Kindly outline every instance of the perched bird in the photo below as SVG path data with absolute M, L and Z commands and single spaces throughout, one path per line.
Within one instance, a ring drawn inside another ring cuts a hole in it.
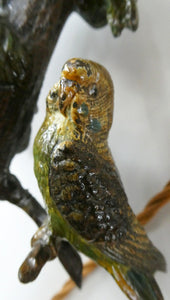
M 81 59 L 73 58 L 64 64 L 59 82 L 50 90 L 47 101 L 46 117 L 35 139 L 34 147 L 35 169 L 35 174 L 47 207 L 49 218 L 48 225 L 53 235 L 65 238 L 79 251 L 84 253 L 103 267 L 112 275 L 122 290 L 129 299 L 159 300 L 164 299 L 153 275 L 156 270 L 165 270 L 165 261 L 162 255 L 153 245 L 147 236 L 130 207 L 117 169 L 108 146 L 107 140 L 113 117 L 113 85 L 110 75 L 104 67 L 94 62 Z

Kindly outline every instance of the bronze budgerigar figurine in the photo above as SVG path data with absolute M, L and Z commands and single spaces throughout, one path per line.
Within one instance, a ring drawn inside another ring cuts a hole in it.
M 94 62 L 75 58 L 66 62 L 62 70 L 60 81 L 51 89 L 47 98 L 47 104 L 46 117 L 37 135 L 34 145 L 35 173 L 47 207 L 49 218 L 45 225 L 37 232 L 33 240 L 33 247 L 40 242 L 44 247 L 49 243 L 53 243 L 57 249 L 57 240 L 67 241 L 78 250 L 90 257 L 109 272 L 129 299 L 158 300 L 164 299 L 153 276 L 156 270 L 165 270 L 165 261 L 161 253 L 155 248 L 136 218 L 129 205 L 124 189 L 109 148 L 107 140 L 109 131 L 112 124 L 113 108 L 113 85 L 109 74 L 105 68 Z M 29 264 L 28 257 L 21 269 L 21 273 Z M 79 267 L 78 273 L 82 272 Z M 63 251 L 60 249 L 61 257 Z

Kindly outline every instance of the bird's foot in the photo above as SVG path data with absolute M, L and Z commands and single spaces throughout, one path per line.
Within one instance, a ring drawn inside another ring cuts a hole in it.
M 21 266 L 19 270 L 19 278 L 22 283 L 27 283 L 36 279 L 36 278 L 47 261 L 51 260 L 58 256 L 59 259 L 67 271 L 78 287 L 81 287 L 82 275 L 82 262 L 80 257 L 76 250 L 71 246 L 69 242 L 64 239 L 57 237 L 53 235 L 51 229 L 46 222 L 35 234 L 32 239 L 31 242 L 32 249 L 25 260 Z
M 57 255 L 57 254 L 52 238 L 52 234 L 50 230 L 47 225 L 48 224 L 43 224 L 38 230 L 33 237 L 31 241 L 32 250 L 30 252 L 21 266 L 19 270 L 19 278 L 21 282 L 26 283 L 27 283 L 36 279 L 42 268 L 48 260 L 54 259 Z

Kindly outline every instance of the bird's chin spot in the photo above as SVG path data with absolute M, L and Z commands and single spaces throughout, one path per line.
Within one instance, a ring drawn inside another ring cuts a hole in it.
M 101 130 L 101 124 L 99 120 L 95 118 L 94 118 L 90 120 L 90 125 L 89 123 L 88 127 L 92 132 L 97 133 Z
M 88 116 L 89 110 L 87 104 L 83 102 L 77 110 L 77 112 L 81 115 L 85 117 Z

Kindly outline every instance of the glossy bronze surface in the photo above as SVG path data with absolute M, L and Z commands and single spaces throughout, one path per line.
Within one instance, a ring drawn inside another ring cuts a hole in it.
M 113 85 L 109 74 L 105 68 L 94 62 L 76 58 L 67 61 L 63 67 L 60 80 L 51 90 L 47 98 L 46 117 L 35 139 L 34 146 L 35 174 L 48 210 L 49 219 L 46 228 L 50 228 L 52 237 L 66 238 L 75 248 L 90 257 L 103 267 L 112 275 L 129 299 L 163 299 L 161 293 L 153 276 L 156 270 L 165 270 L 165 261 L 162 255 L 152 244 L 130 207 L 118 172 L 107 142 L 108 134 L 112 123 L 113 113 Z
M 130 19 L 134 24 L 134 19 L 136 8 L 133 1 L 126 0 L 122 2 L 118 1 L 88 1 L 72 0 L 68 1 L 60 0 L 53 1 L 45 0 L 41 1 L 37 0 L 32 1 L 28 0 L 20 1 L 16 0 L 8 1 L 3 1 L 0 5 L 0 38 L 1 42 L 0 49 L 0 136 L 1 143 L 0 154 L 0 200 L 7 200 L 23 209 L 26 213 L 30 215 L 38 225 L 41 225 L 46 216 L 45 212 L 36 201 L 21 185 L 15 176 L 9 173 L 9 169 L 10 163 L 15 154 L 24 150 L 28 145 L 31 127 L 30 127 L 33 115 L 36 110 L 36 105 L 39 93 L 44 77 L 48 63 L 63 26 L 66 20 L 72 11 L 76 11 L 85 18 L 88 23 L 95 27 L 100 27 L 106 24 L 108 19 L 113 28 L 113 23 L 117 24 L 116 18 L 120 15 Z M 113 34 L 118 35 L 124 27 L 129 27 L 126 22 L 122 25 L 113 30 Z
M 30 135 L 32 118 L 37 106 L 37 101 L 47 67 L 54 48 L 64 24 L 71 12 L 76 11 L 90 24 L 95 27 L 100 27 L 109 22 L 111 25 L 113 33 L 116 37 L 120 34 L 123 28 L 128 27 L 126 21 L 123 25 L 115 27 L 113 23 L 117 24 L 117 17 L 122 11 L 120 20 L 125 16 L 134 22 L 134 13 L 130 15 L 130 10 L 134 12 L 134 6 L 133 1 L 123 1 L 123 7 L 120 1 L 115 5 L 114 1 L 88 1 L 72 0 L 68 1 L 60 0 L 51 1 L 47 0 L 25 0 L 21 1 L 17 0 L 9 0 L 0 2 L 0 111 L 0 139 L 1 143 L 0 152 L 0 200 L 7 200 L 21 208 L 35 221 L 38 226 L 43 226 L 47 216 L 45 211 L 31 194 L 26 190 L 22 186 L 16 177 L 10 173 L 9 169 L 11 161 L 16 154 L 22 151 L 27 147 Z M 27 282 L 33 280 L 37 275 L 46 261 L 53 258 L 57 255 L 57 250 L 53 252 L 55 241 L 49 240 L 49 244 L 47 248 L 42 245 L 33 244 L 33 250 L 27 260 L 26 264 L 21 268 L 20 275 L 21 281 Z M 80 271 L 78 273 L 68 267 L 68 271 L 79 287 L 81 283 Z M 100 125 L 95 119 L 89 124 L 94 131 L 99 129 Z M 35 255 L 37 263 L 30 270 L 30 262 Z M 81 270 L 80 258 L 75 256 L 75 260 L 77 264 L 77 268 Z M 82 105 L 83 114 L 87 114 L 87 107 Z M 91 94 L 95 93 L 95 87 L 91 87 Z M 74 250 L 72 251 L 70 245 L 70 255 L 74 255 Z M 125 3 L 130 3 L 127 11 Z M 137 29 L 135 25 L 131 30 Z M 62 257 L 61 261 L 66 265 Z
M 45 212 L 31 195 L 23 189 L 21 185 L 15 177 L 9 173 L 10 162 L 15 154 L 25 149 L 28 144 L 30 133 L 30 126 L 33 115 L 36 109 L 36 104 L 46 69 L 52 52 L 65 21 L 72 10 L 72 3 L 70 0 L 68 5 L 64 6 L 62 1 L 23 1 L 6 1 L 1 5 L 0 32 L 1 45 L 0 48 L 0 63 L 1 67 L 0 76 L 0 135 L 1 142 L 0 155 L 0 199 L 9 201 L 24 209 L 34 220 L 40 226 L 46 217 Z

